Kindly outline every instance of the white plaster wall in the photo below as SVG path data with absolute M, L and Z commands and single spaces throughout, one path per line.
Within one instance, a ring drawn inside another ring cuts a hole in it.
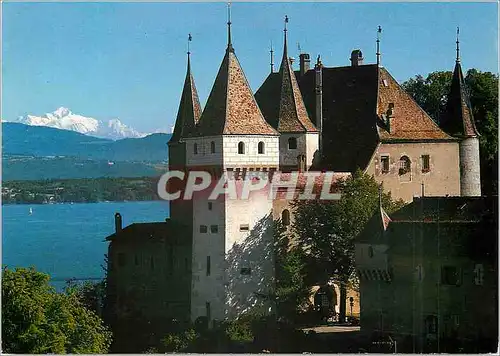
M 222 137 L 223 151 L 223 163 L 225 168 L 252 166 L 273 167 L 277 167 L 279 163 L 279 136 L 245 135 L 226 135 Z M 238 154 L 238 143 L 242 141 L 245 145 L 245 154 Z M 258 142 L 264 142 L 264 154 L 258 154 Z
M 317 133 L 306 133 L 306 164 L 308 169 L 311 165 L 312 165 L 314 156 L 314 153 L 318 150 L 319 146 L 319 133 L 315 132 Z
M 297 157 L 300 155 L 306 155 L 306 163 L 309 167 L 310 164 L 307 155 L 307 134 L 303 133 L 298 133 L 294 134 L 288 133 L 284 133 L 280 135 L 279 143 L 280 141 L 280 167 L 287 166 L 297 166 L 298 162 Z M 297 140 L 297 149 L 288 149 L 288 139 L 294 136 Z M 312 156 L 311 161 L 312 163 Z
M 225 295 L 223 282 L 225 266 L 225 245 L 224 241 L 225 237 L 224 231 L 225 227 L 225 205 L 223 200 L 212 201 L 212 210 L 208 210 L 208 198 L 197 195 L 194 202 L 193 231 L 192 281 L 191 310 L 191 316 L 193 321 L 200 316 L 206 316 L 206 302 L 210 302 L 211 306 L 211 318 L 221 320 L 224 318 L 225 301 Z M 206 260 L 207 256 L 211 256 L 211 271 L 210 276 L 206 276 Z M 210 226 L 218 224 L 218 234 L 211 233 Z M 200 225 L 205 225 L 209 228 L 207 233 L 200 233 Z
M 460 180 L 461 196 L 481 196 L 480 164 L 479 151 L 479 138 L 466 138 L 460 144 Z
M 272 211 L 273 203 L 266 192 L 258 192 L 250 194 L 249 200 L 227 200 L 225 207 L 225 217 L 226 231 L 225 248 L 228 266 L 226 273 L 226 287 L 227 305 L 226 314 L 229 318 L 233 318 L 252 307 L 258 306 L 265 311 L 269 311 L 269 304 L 254 293 L 269 294 L 273 285 L 274 275 L 273 250 Z M 241 275 L 241 267 L 251 268 L 251 275 Z M 249 232 L 242 232 L 239 227 L 243 224 L 249 224 Z
M 222 153 L 223 143 L 222 136 L 209 136 L 205 137 L 185 138 L 186 146 L 186 158 L 187 166 L 195 166 L 218 165 L 222 164 L 223 151 Z M 215 153 L 211 153 L 211 141 L 215 142 Z M 198 154 L 194 154 L 194 146 L 195 142 L 198 146 Z

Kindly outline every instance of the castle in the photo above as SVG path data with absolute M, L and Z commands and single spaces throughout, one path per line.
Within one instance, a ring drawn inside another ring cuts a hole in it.
M 420 195 L 433 196 L 477 196 L 481 194 L 479 174 L 479 138 L 465 91 L 457 44 L 457 58 L 447 110 L 440 127 L 428 115 L 380 64 L 377 49 L 377 64 L 364 64 L 361 50 L 353 50 L 349 66 L 331 68 L 324 65 L 319 56 L 314 67 L 310 67 L 310 54 L 300 54 L 300 70 L 294 71 L 287 50 L 287 18 L 285 18 L 283 53 L 279 71 L 275 72 L 271 63 L 271 72 L 255 94 L 251 90 L 233 46 L 229 19 L 227 47 L 205 107 L 201 108 L 191 67 L 191 56 L 188 50 L 186 75 L 173 134 L 168 144 L 170 170 L 207 171 L 217 178 L 224 174 L 237 182 L 251 172 L 334 171 L 342 177 L 358 169 L 374 176 L 394 198 L 409 201 Z M 142 301 L 140 312 L 144 318 L 187 317 L 193 321 L 204 316 L 208 321 L 234 318 L 246 310 L 258 306 L 272 312 L 273 304 L 265 297 L 273 289 L 272 222 L 279 217 L 287 225 L 294 219 L 287 199 L 271 200 L 255 191 L 247 200 L 220 198 L 212 201 L 206 194 L 195 194 L 191 200 L 173 200 L 170 205 L 170 218 L 156 226 L 149 224 L 134 224 L 122 230 L 120 219 L 116 233 L 110 236 L 108 280 L 118 310 L 131 312 L 130 298 Z M 183 232 L 173 232 L 172 226 L 177 226 Z M 138 236 L 127 239 L 120 237 L 128 234 Z M 175 284 L 176 292 L 169 292 Z M 144 269 L 145 273 L 133 272 Z

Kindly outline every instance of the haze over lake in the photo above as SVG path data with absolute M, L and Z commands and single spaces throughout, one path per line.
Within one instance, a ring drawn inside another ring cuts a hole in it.
M 104 241 L 106 237 L 114 232 L 114 214 L 119 211 L 122 216 L 124 227 L 137 222 L 145 222 L 164 221 L 169 215 L 169 204 L 163 200 L 153 202 L 118 202 L 81 204 L 7 205 L 2 206 L 2 264 L 10 268 L 35 266 L 39 270 L 50 274 L 57 287 L 64 285 L 63 280 L 70 278 L 104 278 L 104 272 L 101 266 L 104 262 L 104 256 L 107 252 L 108 243 Z

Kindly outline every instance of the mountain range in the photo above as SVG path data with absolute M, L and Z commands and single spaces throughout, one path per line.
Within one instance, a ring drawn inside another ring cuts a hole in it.
M 118 119 L 113 119 L 106 121 L 98 120 L 91 117 L 87 117 L 73 113 L 69 108 L 61 107 L 54 111 L 41 116 L 29 115 L 17 118 L 14 122 L 32 126 L 40 126 L 49 127 L 73 131 L 83 134 L 101 138 L 105 138 L 115 140 L 126 138 L 138 138 L 148 136 L 123 123 Z
M 168 157 L 168 142 L 172 134 L 157 133 L 138 138 L 129 138 L 114 140 L 95 137 L 73 131 L 50 127 L 27 125 L 20 123 L 2 122 L 2 157 L 3 163 L 2 180 L 16 180 L 112 177 L 133 177 L 158 175 L 165 171 Z

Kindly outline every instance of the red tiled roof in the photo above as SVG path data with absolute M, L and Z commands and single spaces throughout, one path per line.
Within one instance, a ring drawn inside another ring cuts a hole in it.
M 316 128 L 312 123 L 306 110 L 300 90 L 287 53 L 287 46 L 286 31 L 285 33 L 284 50 L 279 74 L 281 81 L 281 88 L 278 121 L 276 128 L 280 132 L 317 132 Z
M 221 65 L 212 89 L 196 130 L 197 135 L 201 135 L 208 136 L 226 134 L 226 135 L 235 134 L 245 135 L 246 134 L 277 135 L 278 133 L 265 120 L 259 108 L 237 58 L 232 48 L 228 48 Z
M 468 96 L 466 92 L 464 79 L 460 63 L 458 60 L 455 66 L 449 95 L 445 113 L 443 115 L 440 121 L 441 127 L 451 135 L 456 136 L 477 137 L 479 134 L 476 128 Z
M 170 142 L 178 142 L 181 138 L 186 137 L 193 131 L 201 115 L 201 108 L 198 95 L 193 77 L 191 73 L 190 60 L 189 55 L 188 58 L 187 70 L 184 84 L 175 125 L 173 133 Z
M 377 113 L 379 117 L 386 114 L 390 103 L 394 104 L 393 117 L 390 124 L 390 128 L 382 121 L 379 127 L 379 135 L 381 140 L 392 140 L 396 139 L 413 140 L 440 139 L 453 139 L 439 128 L 439 127 L 430 117 L 397 82 L 384 68 L 380 68 L 378 82 L 378 98 Z

